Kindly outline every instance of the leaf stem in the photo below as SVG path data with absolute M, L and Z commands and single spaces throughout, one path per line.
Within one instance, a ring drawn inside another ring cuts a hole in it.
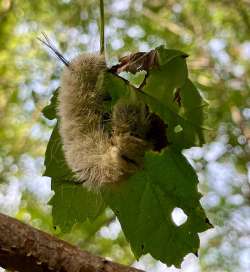
M 104 21 L 104 1 L 102 0 L 100 0 L 100 54 L 104 54 L 105 52 L 105 31 L 104 26 L 105 28 Z

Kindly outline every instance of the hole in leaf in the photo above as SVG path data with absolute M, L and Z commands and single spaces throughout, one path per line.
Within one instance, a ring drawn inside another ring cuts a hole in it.
M 174 92 L 174 97 L 173 101 L 177 103 L 180 108 L 181 106 L 181 100 L 180 91 L 181 89 L 180 88 L 176 88 Z
M 171 214 L 172 219 L 174 223 L 176 226 L 180 226 L 184 224 L 187 220 L 188 217 L 181 208 L 175 207 L 177 208 L 174 208 Z
M 119 77 L 120 76 L 125 79 L 129 81 L 131 85 L 132 85 L 137 88 L 139 88 L 144 81 L 145 79 L 145 77 L 147 73 L 147 72 L 143 70 L 138 72 L 134 73 L 136 74 L 131 74 L 133 73 L 122 71 L 124 72 L 119 73 Z
M 176 127 L 175 125 L 174 132 L 177 133 L 178 133 L 182 131 L 183 129 L 181 125 L 177 125 Z

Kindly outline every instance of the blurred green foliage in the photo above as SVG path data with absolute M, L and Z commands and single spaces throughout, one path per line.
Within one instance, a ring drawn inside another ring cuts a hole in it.
M 217 184 L 209 182 L 211 159 L 206 157 L 215 145 L 204 146 L 203 156 L 196 156 L 193 160 L 201 178 L 200 191 L 218 200 L 213 205 L 208 201 L 203 202 L 212 222 L 221 226 L 202 246 L 200 253 L 200 266 L 202 271 L 245 271 L 250 267 L 242 266 L 242 257 L 247 262 L 249 256 L 244 249 L 249 248 L 249 215 L 250 193 L 247 177 L 250 155 L 249 141 L 250 137 L 250 85 L 250 40 L 249 36 L 250 22 L 250 0 L 189 0 L 170 0 L 130 1 L 106 0 L 106 43 L 108 60 L 113 63 L 117 56 L 124 55 L 130 52 L 149 50 L 163 43 L 169 48 L 174 48 L 188 53 L 189 76 L 209 102 L 209 109 L 207 113 L 207 126 L 213 129 L 207 139 L 223 145 L 223 151 L 213 159 L 220 166 L 224 166 L 217 171 L 223 175 L 233 168 L 235 175 L 231 180 L 229 191 L 224 190 L 225 194 L 219 194 L 216 188 Z M 15 176 L 21 184 L 26 173 L 22 166 L 22 160 L 28 156 L 35 159 L 43 157 L 53 122 L 46 121 L 40 114 L 41 109 L 47 104 L 50 94 L 58 87 L 62 64 L 43 48 L 35 38 L 44 30 L 68 59 L 83 51 L 97 51 L 99 46 L 98 29 L 98 10 L 96 1 L 68 0 L 43 1 L 19 0 L 0 0 L 0 183 L 0 204 L 6 192 L 6 186 L 12 182 Z M 41 203 L 24 188 L 19 212 L 15 215 L 23 220 L 101 255 L 108 256 L 122 263 L 131 264 L 134 260 L 121 232 L 112 240 L 102 235 L 100 230 L 114 223 L 114 216 L 108 211 L 101 216 L 94 225 L 86 224 L 75 227 L 71 234 L 62 235 L 59 230 L 53 230 L 50 214 L 50 207 Z M 239 201 L 232 201 L 233 197 L 238 197 Z M 222 251 L 226 244 L 228 251 Z

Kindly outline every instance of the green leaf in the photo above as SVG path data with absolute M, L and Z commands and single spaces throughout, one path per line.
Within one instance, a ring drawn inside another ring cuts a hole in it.
M 103 211 L 105 207 L 105 205 L 100 194 L 95 193 L 90 191 L 86 188 L 79 184 L 78 185 L 73 183 L 72 180 L 66 181 L 54 179 L 52 181 L 52 190 L 54 190 L 55 194 L 49 203 L 53 206 L 52 211 L 53 221 L 54 225 L 59 226 L 62 232 L 66 232 L 70 231 L 73 225 L 77 223 L 81 223 L 88 219 L 91 221 L 95 220 Z
M 47 119 L 52 120 L 56 118 L 56 107 L 58 96 L 59 88 L 55 90 L 50 101 L 50 104 L 45 107 L 44 108 L 42 111 L 43 114 Z
M 181 51 L 173 49 L 167 49 L 162 45 L 155 49 L 157 53 L 158 61 L 161 66 L 166 64 L 173 59 L 177 57 L 180 57 L 185 58 L 189 56 L 185 53 Z
M 195 127 L 195 131 L 199 138 L 201 144 L 205 143 L 204 142 L 203 127 L 204 115 L 203 111 L 205 106 L 209 105 L 208 104 L 202 97 L 199 91 L 198 90 L 191 81 L 192 80 L 188 79 L 187 80 L 184 85 L 180 90 L 180 92 L 181 102 L 184 109 L 184 114 L 183 112 L 182 116 Z
M 45 163 L 44 163 L 46 168 L 44 174 L 44 176 L 55 178 L 73 179 L 73 175 L 66 162 L 64 156 L 63 148 L 60 135 L 59 132 L 59 125 L 58 120 L 53 130 L 49 141 L 47 147 L 45 155 Z M 45 107 L 42 111 L 45 117 L 51 120 L 57 118 L 56 113 L 56 108 L 58 96 L 59 88 L 54 92 L 49 105 Z
M 50 177 L 55 178 L 70 179 L 70 177 L 73 181 L 73 175 L 65 160 L 64 155 L 61 139 L 60 134 L 59 136 L 59 131 L 58 122 L 52 132 L 50 139 L 48 143 L 45 155 L 45 165 L 46 169 L 44 173 L 44 175 Z
M 172 110 L 178 113 L 179 109 L 178 103 L 174 102 L 174 94 L 175 90 L 182 87 L 185 83 L 187 79 L 188 72 L 186 63 L 185 59 L 186 55 L 182 51 L 166 49 L 162 46 L 156 49 L 157 54 L 158 66 L 153 68 L 149 71 L 146 83 L 143 89 L 144 92 L 155 98 Z
M 199 202 L 201 196 L 197 191 L 198 180 L 196 174 L 183 155 L 172 148 L 168 148 L 160 153 L 150 152 L 146 155 L 145 162 L 145 169 L 137 173 L 126 181 L 122 183 L 104 191 L 104 197 L 108 205 L 112 208 L 119 220 L 125 235 L 130 244 L 135 256 L 139 257 L 144 254 L 150 253 L 155 258 L 169 265 L 174 265 L 179 267 L 185 255 L 189 253 L 197 253 L 199 246 L 199 241 L 198 232 L 203 232 L 211 227 Z M 175 207 L 181 208 L 188 217 L 187 221 L 179 227 L 175 225 L 171 218 L 171 213 Z
M 178 104 L 174 102 L 174 92 L 176 88 L 180 88 L 185 84 L 187 77 L 187 68 L 185 59 L 181 57 L 175 57 L 167 63 L 161 66 L 154 68 L 150 71 L 147 79 L 146 84 L 143 90 L 146 93 L 160 101 L 171 109 L 178 111 Z
M 102 88 L 112 97 L 112 103 L 111 101 L 112 107 L 120 98 L 121 97 L 128 96 L 131 94 L 130 90 L 131 86 L 128 85 L 124 79 L 120 77 L 109 72 L 106 72 L 104 75 Z
M 160 47 L 157 52 L 159 66 L 150 70 L 143 89 L 136 89 L 126 80 L 108 72 L 103 75 L 104 84 L 101 88 L 113 99 L 104 101 L 105 110 L 110 113 L 113 107 L 121 97 L 125 97 L 132 100 L 136 99 L 144 101 L 148 105 L 150 110 L 160 116 L 167 125 L 167 137 L 171 145 L 160 153 L 148 152 L 145 157 L 145 165 L 144 170 L 137 173 L 123 183 L 111 185 L 104 188 L 102 195 L 89 191 L 82 186 L 74 184 L 74 176 L 65 161 L 61 139 L 58 129 L 58 122 L 53 131 L 47 147 L 45 161 L 46 170 L 45 175 L 52 177 L 52 189 L 56 192 L 51 201 L 54 224 L 59 226 L 63 232 L 68 232 L 75 223 L 82 223 L 88 219 L 92 221 L 109 205 L 119 219 L 124 233 L 136 257 L 149 253 L 155 258 L 170 265 L 180 266 L 184 256 L 192 252 L 196 254 L 199 247 L 199 240 L 198 233 L 211 227 L 199 202 L 201 196 L 197 191 L 198 180 L 194 171 L 179 150 L 203 143 L 202 125 L 203 119 L 203 108 L 205 104 L 196 88 L 187 77 L 187 68 L 185 60 L 186 55 L 182 52 L 175 50 L 167 50 Z M 181 208 L 188 217 L 187 221 L 179 227 L 175 225 L 171 217 L 172 212 L 176 207 Z M 56 107 L 58 91 L 56 91 L 49 105 L 43 111 L 44 115 L 50 119 L 56 118 Z M 176 90 L 181 103 L 181 107 L 174 100 Z M 102 84 L 102 80 L 96 84 Z

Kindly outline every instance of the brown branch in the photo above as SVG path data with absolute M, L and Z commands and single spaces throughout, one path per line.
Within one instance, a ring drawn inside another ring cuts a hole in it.
M 6 215 L 0 214 L 0 265 L 4 268 L 21 272 L 51 272 L 53 271 L 68 272 L 137 272 L 142 271 L 129 267 L 114 263 L 103 258 L 95 256 L 74 246 L 73 246 L 68 243 L 39 230 L 36 229 Z

